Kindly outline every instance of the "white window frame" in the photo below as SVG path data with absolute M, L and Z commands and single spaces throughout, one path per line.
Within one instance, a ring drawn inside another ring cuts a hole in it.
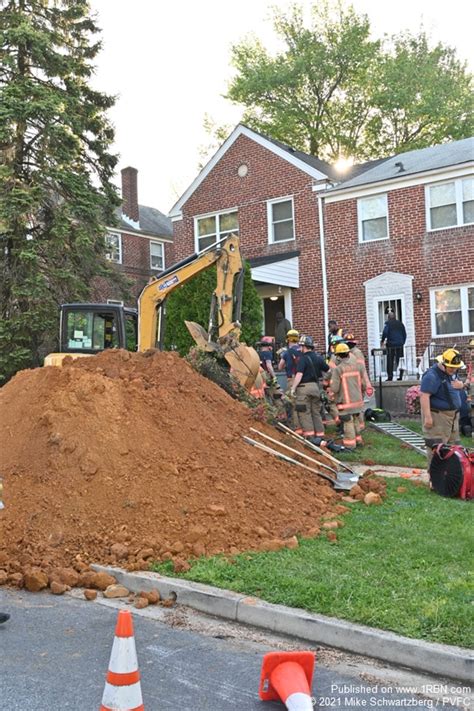
M 474 331 L 470 331 L 469 326 L 468 289 L 474 288 L 474 283 L 469 283 L 467 284 L 462 284 L 448 285 L 433 287 L 430 290 L 430 311 L 432 338 L 447 338 L 455 336 L 464 336 L 474 334 Z M 436 333 L 436 300 L 435 296 L 436 292 L 441 291 L 447 289 L 453 290 L 460 289 L 461 303 L 462 331 L 457 333 L 439 334 Z
M 199 253 L 212 246 L 201 249 L 199 247 L 198 220 L 211 217 L 216 217 L 216 239 L 216 243 L 222 239 L 223 239 L 220 229 L 220 216 L 233 213 L 237 213 L 237 222 L 239 217 L 239 212 L 237 206 L 235 208 L 212 212 L 207 213 L 194 216 L 194 234 L 195 252 Z M 239 235 L 240 224 L 236 230 L 232 230 L 232 234 Z M 225 234 L 230 234 L 228 230 L 224 230 Z M 201 239 L 205 238 L 207 236 L 203 235 Z
M 157 272 L 165 270 L 165 247 L 163 242 L 155 240 L 150 240 L 149 246 L 150 264 L 150 269 Z M 152 245 L 160 245 L 162 250 L 162 267 L 158 268 L 152 265 Z
M 293 195 L 272 199 L 267 201 L 267 217 L 268 239 L 268 244 L 280 244 L 288 242 L 294 242 L 296 239 L 296 226 L 295 222 L 294 199 Z M 285 240 L 274 240 L 274 232 L 273 225 L 274 227 L 273 214 L 273 206 L 274 204 L 291 201 L 292 213 L 293 237 Z
M 357 199 L 357 208 L 358 230 L 358 243 L 366 245 L 390 239 L 390 226 L 388 202 L 388 194 L 387 192 L 381 193 L 366 195 Z M 362 210 L 362 203 L 375 197 L 379 198 L 383 197 L 385 201 L 385 208 L 387 224 L 387 236 L 370 240 L 364 240 Z
M 107 248 L 107 238 L 112 237 L 118 237 L 118 246 L 119 258 L 118 260 L 107 258 L 110 261 L 117 264 L 122 264 L 123 255 L 122 246 L 122 237 L 121 233 L 112 231 L 108 231 L 105 237 L 106 243 Z
M 446 180 L 428 184 L 425 187 L 425 211 L 427 230 L 429 232 L 434 232 L 453 229 L 463 226 L 474 224 L 473 222 L 463 222 L 463 197 L 462 184 L 464 180 L 474 178 L 473 174 L 449 180 Z M 431 227 L 431 188 L 452 184 L 453 182 L 455 187 L 456 209 L 456 224 L 442 227 Z

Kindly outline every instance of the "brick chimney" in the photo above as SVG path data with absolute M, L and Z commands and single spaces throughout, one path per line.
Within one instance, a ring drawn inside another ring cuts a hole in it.
M 122 186 L 122 212 L 124 216 L 130 223 L 134 223 L 134 226 L 139 226 L 139 213 L 137 187 L 137 169 L 129 166 L 121 170 Z

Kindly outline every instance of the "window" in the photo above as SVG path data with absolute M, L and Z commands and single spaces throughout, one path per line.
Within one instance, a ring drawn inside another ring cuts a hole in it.
M 122 245 L 121 234 L 111 232 L 106 235 L 105 239 L 106 245 L 106 258 L 111 261 L 118 263 L 122 263 Z
M 358 201 L 359 242 L 367 242 L 389 238 L 388 229 L 388 208 L 387 195 L 383 194 L 366 198 L 360 198 Z
M 229 212 L 221 213 L 195 218 L 195 229 L 196 249 L 199 253 L 210 246 L 232 234 L 238 235 L 239 228 L 237 211 L 231 211 Z
M 116 322 L 116 313 L 108 312 L 101 313 L 93 311 L 71 311 L 67 313 L 66 329 L 67 347 L 78 351 L 82 349 L 89 350 L 100 351 L 109 348 L 118 348 L 118 326 Z
M 433 230 L 453 227 L 474 222 L 474 178 L 464 178 L 445 183 L 427 186 L 426 190 L 427 218 L 428 229 Z
M 294 221 L 293 198 L 287 198 L 283 199 L 275 200 L 267 202 L 268 225 L 269 231 L 269 243 L 275 243 L 287 241 L 295 239 L 294 226 Z
M 164 247 L 163 243 L 150 241 L 150 263 L 151 269 L 155 270 L 164 271 Z
M 432 290 L 431 297 L 433 332 L 433 336 L 456 335 L 461 335 L 470 333 L 474 333 L 474 284 L 471 285 Z

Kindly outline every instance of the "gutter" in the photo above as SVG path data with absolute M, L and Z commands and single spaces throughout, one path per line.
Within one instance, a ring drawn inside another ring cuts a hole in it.
M 325 251 L 324 215 L 324 199 L 321 194 L 317 195 L 318 204 L 320 239 L 321 260 L 322 276 L 323 302 L 323 308 L 324 326 L 325 338 L 324 351 L 326 351 L 329 336 L 328 325 L 329 318 L 328 303 L 327 275 Z

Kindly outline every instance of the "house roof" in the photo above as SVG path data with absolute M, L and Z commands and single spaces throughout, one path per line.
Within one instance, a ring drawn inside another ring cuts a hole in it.
M 167 216 L 157 209 L 152 207 L 139 205 L 139 228 L 133 226 L 123 218 L 122 210 L 119 206 L 116 210 L 116 215 L 118 219 L 118 228 L 128 232 L 132 232 L 138 234 L 144 234 L 160 237 L 173 238 L 173 232 L 171 220 Z
M 363 172 L 341 182 L 335 187 L 327 191 L 331 194 L 340 191 L 347 190 L 361 186 L 392 180 L 398 180 L 404 177 L 455 166 L 474 161 L 474 138 L 469 138 L 403 153 L 379 161 L 375 161 L 376 165 L 365 170 Z
M 330 180 L 332 182 L 339 182 L 342 174 L 332 165 L 314 156 L 298 150 L 278 140 L 264 135 L 242 124 L 238 124 L 234 130 L 171 209 L 169 214 L 170 218 L 181 216 L 181 208 L 211 171 L 234 142 L 243 134 L 248 137 L 309 175 L 316 181 Z M 356 176 L 378 164 L 386 159 L 380 159 L 353 166 L 344 173 L 344 178 Z
M 323 180 L 329 177 L 327 171 L 328 165 L 316 158 L 290 148 L 279 142 L 262 135 L 242 124 L 238 124 L 226 140 L 171 209 L 169 214 L 170 218 L 181 216 L 181 208 L 195 191 L 227 151 L 240 136 L 244 135 L 290 163 L 316 180 Z
M 315 168 L 323 173 L 333 182 L 340 183 L 343 176 L 346 179 L 354 177 L 364 172 L 386 160 L 386 158 L 373 160 L 358 164 L 355 164 L 346 169 L 343 174 L 333 165 L 314 156 L 295 149 L 273 138 L 266 137 L 264 138 L 285 150 L 290 154 L 295 156 L 300 160 Z
M 287 260 L 296 257 L 300 255 L 300 250 L 295 250 L 286 252 L 250 258 L 247 260 L 251 267 L 256 267 L 274 263 Z

